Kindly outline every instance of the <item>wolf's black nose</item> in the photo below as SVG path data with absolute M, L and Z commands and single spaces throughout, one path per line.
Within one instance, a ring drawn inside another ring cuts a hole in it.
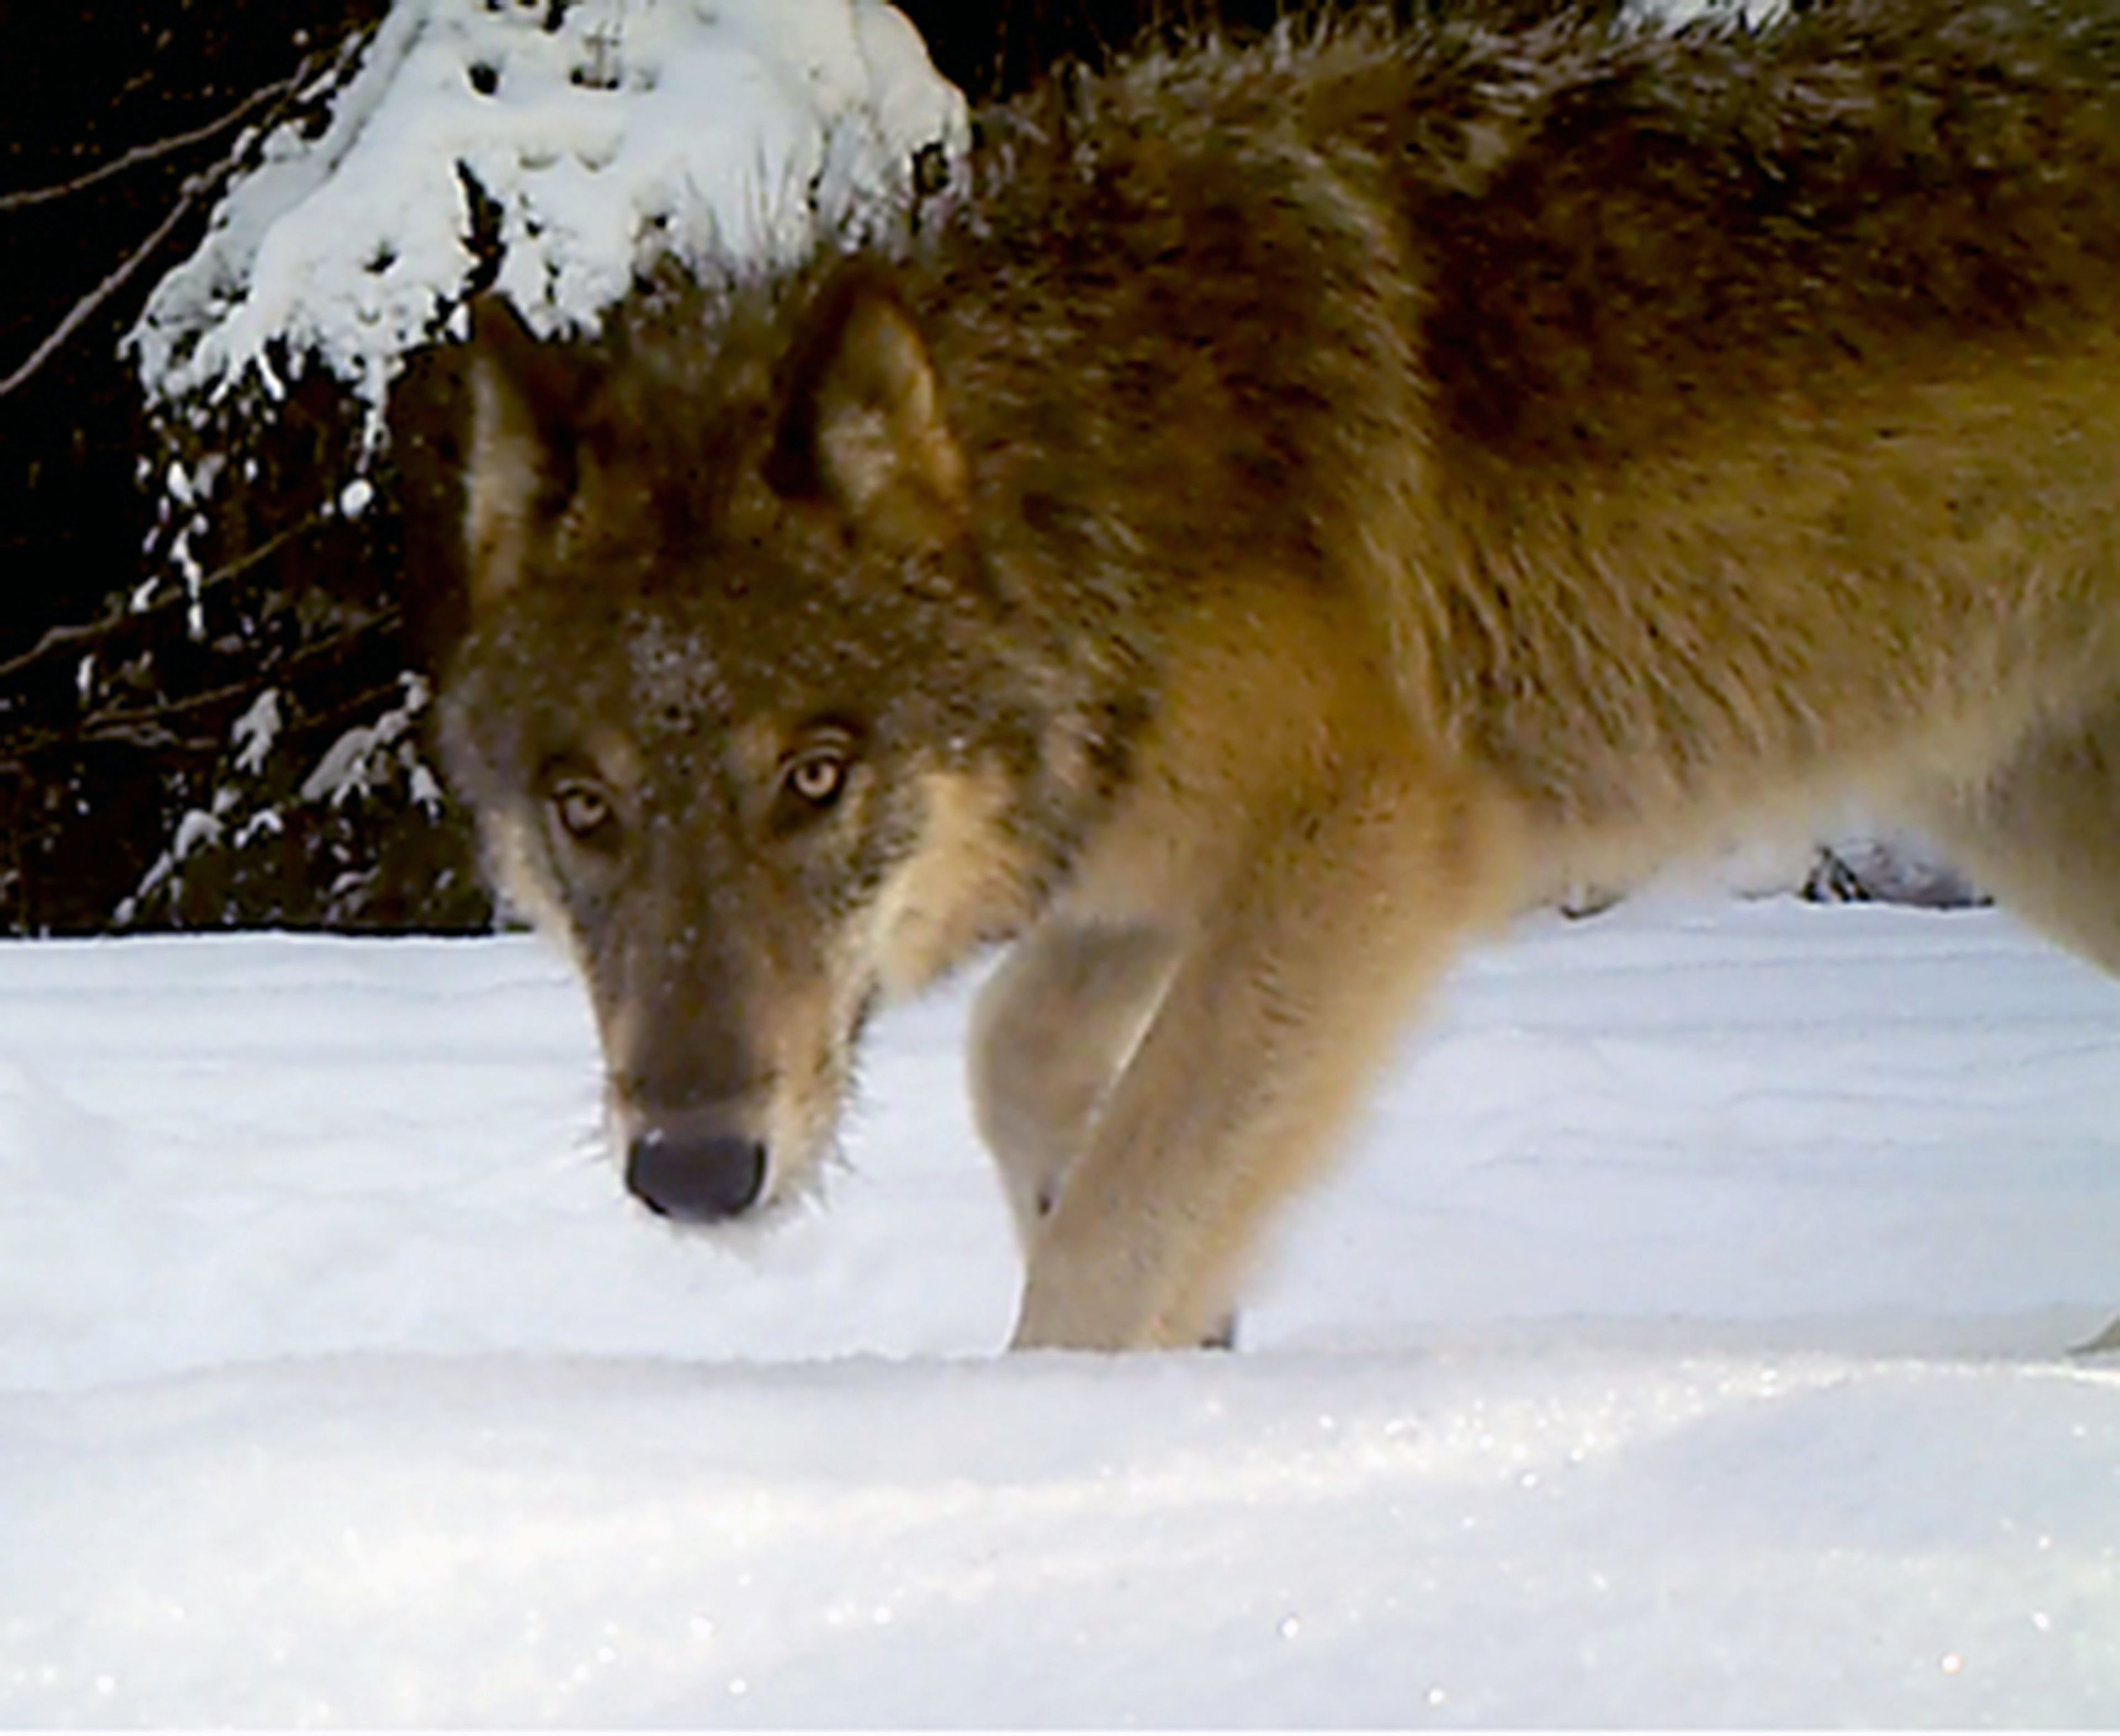
M 652 1128 L 634 1138 L 628 1152 L 625 1180 L 629 1190 L 652 1211 L 680 1222 L 704 1223 L 732 1217 L 748 1209 L 759 1198 L 765 1175 L 766 1155 L 763 1144 L 742 1138 L 716 1135 L 673 1133 Z

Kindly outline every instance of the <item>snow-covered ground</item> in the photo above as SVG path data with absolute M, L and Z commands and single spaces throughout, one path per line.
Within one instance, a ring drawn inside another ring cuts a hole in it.
M 2063 1355 L 2120 1306 L 2120 990 L 1993 915 L 1643 901 L 1584 924 L 1544 919 L 1463 970 L 1394 1075 L 1343 1171 L 1282 1236 L 1234 1356 L 1001 1358 L 1016 1276 L 1003 1211 L 969 1135 L 957 1080 L 961 992 L 886 1019 L 826 1205 L 737 1250 L 678 1237 L 630 1208 L 597 1143 L 594 1046 L 575 986 L 535 944 L 240 938 L 0 947 L 0 1723 L 1095 1724 L 2112 1723 L 2120 1717 L 2120 1368 Z

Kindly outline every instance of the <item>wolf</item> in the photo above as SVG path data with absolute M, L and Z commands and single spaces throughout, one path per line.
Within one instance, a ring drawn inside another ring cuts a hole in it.
M 1839 0 L 1770 24 L 1360 20 L 1150 49 L 988 114 L 969 171 L 941 208 L 786 265 L 645 292 L 592 344 L 537 342 L 504 303 L 481 301 L 467 356 L 460 527 L 467 620 L 439 688 L 441 747 L 500 883 L 572 952 L 595 1007 L 625 1184 L 650 1210 L 694 1224 L 766 1213 L 816 1179 L 872 1009 L 997 948 L 970 1030 L 969 1084 L 1025 1255 L 1016 1345 L 1112 1350 L 1196 1344 L 1225 1322 L 1276 1207 L 1321 1166 L 1421 998 L 1466 948 L 1573 885 L 1624 886 L 1670 859 L 1849 801 L 1917 826 L 2054 939 L 2120 972 L 2120 9 L 2053 0 Z

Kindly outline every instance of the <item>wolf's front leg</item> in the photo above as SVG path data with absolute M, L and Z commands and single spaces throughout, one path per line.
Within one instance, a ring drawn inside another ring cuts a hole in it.
M 1053 916 L 1027 934 L 983 989 L 974 1009 L 969 1039 L 969 1076 L 975 1119 L 1006 1188 L 1021 1244 L 1027 1255 L 1060 1192 L 1066 1173 L 1082 1153 L 1095 1115 L 1137 1046 L 1172 972 L 1176 951 L 1167 936 L 1151 928 L 1076 923 Z
M 1483 825 L 1471 801 L 1439 780 L 1371 780 L 1355 791 L 1260 828 L 1239 873 L 1188 925 L 1188 942 L 1146 1031 L 1109 1096 L 1053 1209 L 1034 1229 L 1015 1346 L 1116 1349 L 1196 1344 L 1226 1313 L 1241 1268 L 1272 1208 L 1312 1172 L 1346 1124 L 1414 1003 L 1472 931 L 1505 915 L 1515 886 L 1496 828 Z

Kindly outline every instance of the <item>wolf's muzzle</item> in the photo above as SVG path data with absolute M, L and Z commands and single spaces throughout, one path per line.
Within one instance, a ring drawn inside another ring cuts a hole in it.
M 733 1217 L 753 1206 L 761 1192 L 766 1172 L 766 1151 L 762 1143 L 738 1137 L 657 1127 L 646 1129 L 632 1140 L 626 1158 L 625 1180 L 628 1189 L 653 1212 L 681 1222 L 707 1223 Z

